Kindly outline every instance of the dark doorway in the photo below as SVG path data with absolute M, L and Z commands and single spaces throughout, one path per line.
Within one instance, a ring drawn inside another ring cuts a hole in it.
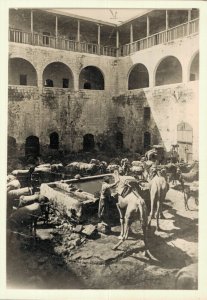
M 83 150 L 86 151 L 91 151 L 93 150 L 95 146 L 94 137 L 92 134 L 87 134 L 83 136 Z
M 147 151 L 150 147 L 151 143 L 151 134 L 149 132 L 145 132 L 144 135 L 144 147 Z
M 25 149 L 25 154 L 26 156 L 30 155 L 35 156 L 39 156 L 40 145 L 39 144 L 39 138 L 35 136 L 30 136 L 26 138 Z
M 15 154 L 16 152 L 16 139 L 10 136 L 8 136 L 7 144 L 8 146 L 8 155 L 10 156 Z
M 59 135 L 55 132 L 54 132 L 50 134 L 50 148 L 53 149 L 59 149 Z
M 20 75 L 20 85 L 27 85 L 27 75 L 21 74 Z
M 84 85 L 84 89 L 91 89 L 91 84 L 89 82 L 85 82 Z
M 117 132 L 116 135 L 116 148 L 118 149 L 122 149 L 123 147 L 123 134 L 121 132 Z
M 53 87 L 53 80 L 49 79 L 46 79 L 45 82 L 44 86 L 47 87 Z
M 69 79 L 67 78 L 63 78 L 63 88 L 69 88 Z

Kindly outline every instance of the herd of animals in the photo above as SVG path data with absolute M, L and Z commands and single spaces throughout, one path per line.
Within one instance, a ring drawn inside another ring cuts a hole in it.
M 190 165 L 182 163 L 175 163 L 169 162 L 163 165 L 150 157 L 143 157 L 139 160 L 130 162 L 127 158 L 120 160 L 117 159 L 108 164 L 104 161 L 93 159 L 88 163 L 82 162 L 73 162 L 64 166 L 62 163 L 46 164 L 41 164 L 25 170 L 14 170 L 7 177 L 7 214 L 8 226 L 13 232 L 24 224 L 29 225 L 36 236 L 36 223 L 41 217 L 44 222 L 48 222 L 49 206 L 48 200 L 40 195 L 39 190 L 39 185 L 47 178 L 53 175 L 60 180 L 64 179 L 68 176 L 74 177 L 78 179 L 82 176 L 90 176 L 100 174 L 108 174 L 112 173 L 115 179 L 119 181 L 116 189 L 118 201 L 116 205 L 120 216 L 121 231 L 120 240 L 113 248 L 115 251 L 128 237 L 129 228 L 134 216 L 139 212 L 139 217 L 142 227 L 145 246 L 147 256 L 153 259 L 148 246 L 147 232 L 150 227 L 152 218 L 156 217 L 156 229 L 160 231 L 159 219 L 163 217 L 162 206 L 167 192 L 169 188 L 169 184 L 180 185 L 184 198 L 185 210 L 189 209 L 188 202 L 189 198 L 193 196 L 198 206 L 198 188 L 192 189 L 188 183 L 197 182 L 199 174 L 199 168 L 197 160 Z M 183 288 L 192 281 L 192 276 L 183 271 L 177 275 L 176 284 L 176 288 Z M 150 208 L 147 207 L 144 194 L 148 191 L 150 198 Z M 20 180 L 24 177 L 24 183 Z M 195 281 L 194 271 L 193 283 Z M 25 178 L 27 179 L 25 184 Z

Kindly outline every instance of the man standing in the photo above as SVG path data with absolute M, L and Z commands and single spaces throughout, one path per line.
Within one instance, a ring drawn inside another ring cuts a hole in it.
M 108 177 L 104 177 L 104 180 L 102 185 L 100 198 L 98 212 L 98 216 L 102 222 L 106 223 L 108 226 L 109 220 L 109 204 L 111 200 L 111 188 L 115 187 L 119 181 L 119 179 L 116 180 L 115 183 L 110 184 L 110 178 Z

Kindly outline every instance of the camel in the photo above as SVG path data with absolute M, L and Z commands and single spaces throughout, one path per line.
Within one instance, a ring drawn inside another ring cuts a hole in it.
M 151 177 L 152 177 L 149 181 L 150 196 L 151 202 L 151 208 L 149 218 L 148 225 L 150 228 L 151 222 L 152 217 L 153 219 L 155 205 L 157 205 L 156 214 L 156 227 L 157 231 L 161 230 L 159 224 L 159 217 L 164 218 L 164 216 L 162 210 L 162 205 L 165 199 L 167 192 L 169 189 L 169 185 L 167 181 L 165 168 L 164 170 L 163 168 L 162 170 L 158 172 L 156 168 L 152 168 L 151 173 Z
M 148 222 L 147 207 L 144 199 L 140 196 L 138 192 L 140 188 L 138 181 L 134 177 L 130 176 L 120 176 L 117 170 L 115 170 L 114 173 L 115 180 L 117 181 L 119 176 L 120 180 L 116 190 L 118 194 L 118 201 L 117 206 L 120 216 L 121 232 L 119 237 L 120 241 L 113 247 L 113 250 L 116 250 L 128 237 L 130 225 L 135 217 L 138 217 L 139 212 L 139 217 L 141 224 L 143 232 L 145 249 L 145 254 L 152 259 L 156 260 L 149 251 L 148 247 L 147 236 L 147 228 Z

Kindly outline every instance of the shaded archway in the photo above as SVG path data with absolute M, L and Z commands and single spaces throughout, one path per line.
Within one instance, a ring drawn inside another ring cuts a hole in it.
M 189 80 L 192 81 L 199 80 L 199 53 L 197 53 L 193 59 L 191 63 L 190 69 L 190 73 Z
M 43 72 L 43 80 L 44 86 L 49 87 L 69 88 L 73 88 L 73 76 L 71 71 L 69 67 L 65 64 L 61 62 L 52 62 L 46 66 Z
M 39 155 L 40 147 L 39 142 L 39 138 L 35 136 L 30 136 L 26 138 L 25 147 L 25 155 L 28 156 L 28 155 L 37 156 Z
M 14 155 L 16 152 L 16 139 L 14 137 L 8 136 L 7 141 L 7 147 L 9 157 L 10 155 Z
M 28 61 L 24 59 L 20 58 L 10 58 L 9 61 L 9 85 L 20 85 L 37 86 L 37 73 L 33 65 Z
M 147 69 L 143 64 L 139 63 L 134 66 L 133 67 L 131 70 L 129 74 L 128 81 L 128 88 L 129 90 L 136 89 L 144 88 L 149 87 L 149 74 Z
M 104 77 L 102 73 L 97 67 L 92 66 L 88 66 L 83 69 L 82 69 L 80 74 L 79 77 L 79 88 L 82 89 L 100 90 L 104 90 Z
M 123 147 L 123 134 L 121 132 L 117 132 L 115 137 L 116 145 L 117 150 L 118 149 L 122 149 Z
M 179 147 L 178 148 L 179 159 L 182 160 L 186 162 L 190 162 L 192 161 L 192 157 L 193 139 L 193 131 L 192 126 L 185 122 L 182 122 L 177 125 L 177 143 Z
M 151 142 L 151 136 L 150 132 L 145 132 L 144 135 L 144 149 L 148 150 L 150 148 Z
M 58 133 L 54 132 L 50 134 L 50 143 L 49 147 L 52 149 L 59 149 L 59 137 Z
M 177 83 L 181 83 L 182 81 L 182 67 L 180 62 L 176 57 L 172 56 L 167 56 L 169 57 L 164 58 L 159 64 L 156 71 L 155 78 L 155 85 L 158 86 L 164 85 Z
M 83 136 L 83 150 L 86 151 L 91 151 L 93 150 L 95 146 L 94 137 L 92 134 L 87 134 Z

